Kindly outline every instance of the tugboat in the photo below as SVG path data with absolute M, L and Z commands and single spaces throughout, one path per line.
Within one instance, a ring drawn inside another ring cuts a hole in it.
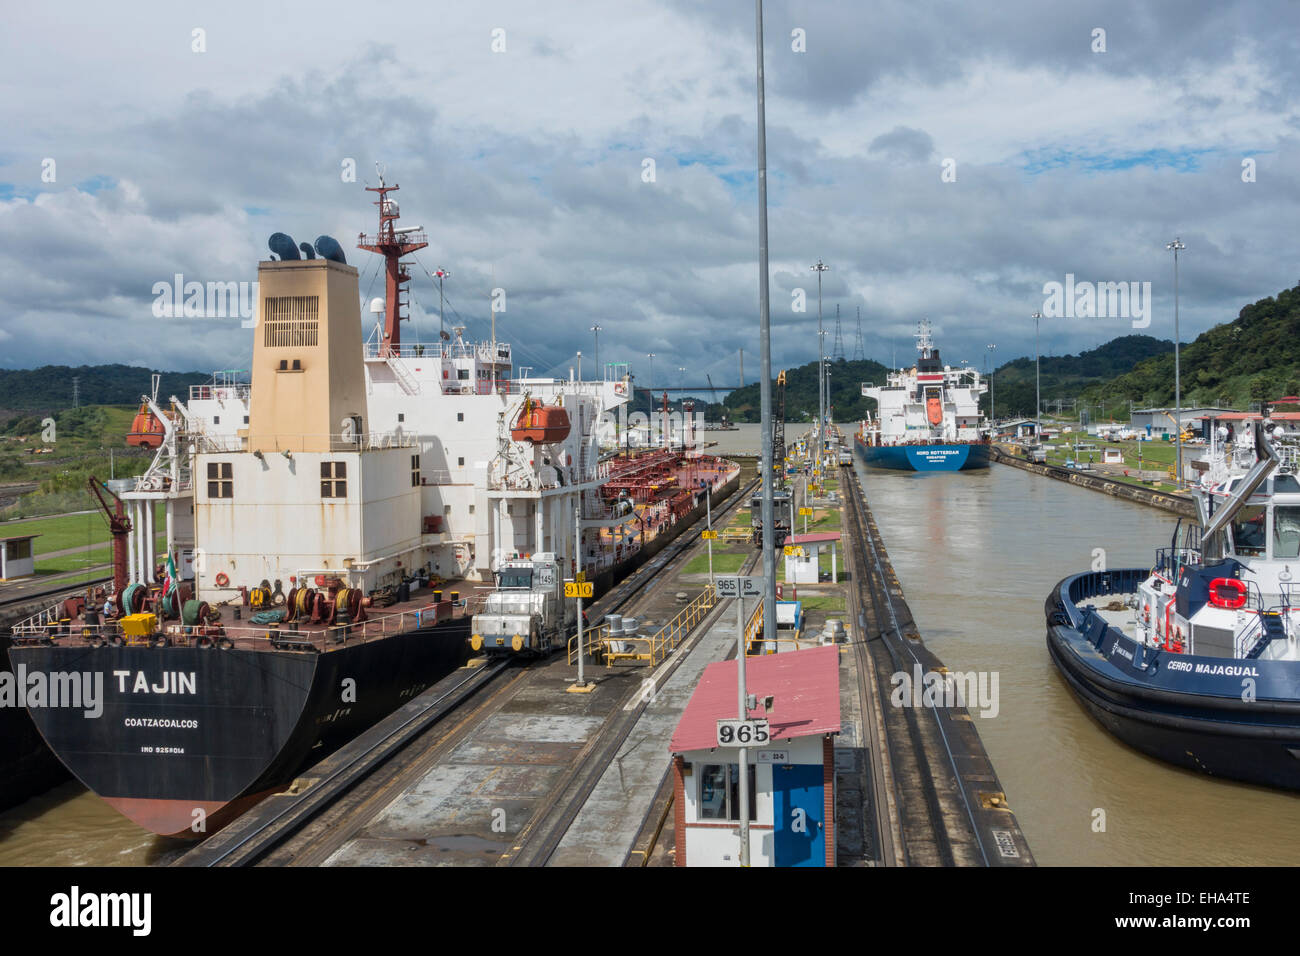
M 1047 645 L 1053 661 L 1085 709 L 1118 738 L 1151 756 L 1214 776 L 1291 790 L 1300 789 L 1300 618 L 1294 578 L 1300 571 L 1300 447 L 1265 418 L 1233 445 L 1226 444 L 1226 428 L 1215 436 L 1196 495 L 1199 522 L 1178 524 L 1169 546 L 1157 550 L 1154 567 L 1093 571 L 1072 575 L 1059 582 L 1046 599 Z
M 916 335 L 919 357 L 915 367 L 889 374 L 886 386 L 863 383 L 860 394 L 877 402 L 876 417 L 864 419 L 856 437 L 856 448 L 868 466 L 889 469 L 915 471 L 950 471 L 987 468 L 989 441 L 979 408 L 979 398 L 987 389 L 976 369 L 945 367 L 931 341 L 929 323 L 922 321 Z

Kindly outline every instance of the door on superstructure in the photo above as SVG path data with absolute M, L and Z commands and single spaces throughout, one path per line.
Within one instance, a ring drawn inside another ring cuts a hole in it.
M 772 769 L 775 825 L 774 862 L 778 867 L 821 867 L 825 865 L 825 837 L 823 768 L 815 764 L 774 765 Z

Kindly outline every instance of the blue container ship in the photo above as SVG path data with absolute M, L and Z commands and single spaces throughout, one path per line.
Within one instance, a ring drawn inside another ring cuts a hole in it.
M 865 464 L 878 468 L 911 471 L 956 471 L 989 467 L 989 435 L 979 407 L 979 397 L 988 389 L 976 369 L 945 366 L 931 340 L 929 324 L 922 321 L 916 335 L 919 356 L 914 367 L 889 374 L 886 385 L 862 384 L 862 394 L 877 401 L 876 416 L 863 421 L 854 443 Z

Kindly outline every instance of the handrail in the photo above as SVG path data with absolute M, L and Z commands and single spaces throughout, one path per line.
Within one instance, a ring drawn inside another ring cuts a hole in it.
M 165 621 L 154 634 L 129 643 L 149 643 L 159 638 L 166 638 L 174 645 L 190 646 L 205 638 L 215 641 L 252 642 L 256 651 L 258 642 L 265 642 L 270 646 L 290 645 L 324 652 L 384 638 L 389 635 L 428 627 L 435 623 L 457 617 L 456 609 L 449 600 L 417 608 L 368 618 L 360 622 L 337 624 L 321 629 L 299 630 L 293 622 L 278 622 L 289 626 L 267 625 L 227 625 L 219 622 L 207 625 L 187 625 Z M 69 623 L 65 626 L 60 618 L 41 624 L 21 624 L 11 628 L 14 645 L 44 641 L 59 637 L 77 637 L 110 640 L 123 636 L 119 620 L 106 624 L 90 625 Z M 468 607 L 461 609 L 460 618 L 468 614 Z

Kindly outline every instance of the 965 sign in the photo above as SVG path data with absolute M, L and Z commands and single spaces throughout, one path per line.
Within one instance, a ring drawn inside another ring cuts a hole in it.
M 746 720 L 732 719 L 730 720 L 717 720 L 717 742 L 719 747 L 745 747 L 764 744 L 770 741 L 769 721 L 762 719 Z

